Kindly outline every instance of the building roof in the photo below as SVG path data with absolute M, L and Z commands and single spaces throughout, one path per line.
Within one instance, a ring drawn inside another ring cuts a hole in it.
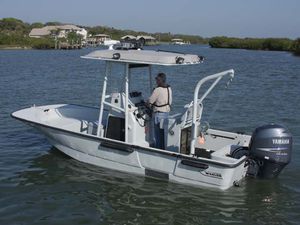
M 33 28 L 29 34 L 29 36 L 46 36 L 51 34 L 51 31 L 60 29 L 61 30 L 74 30 L 79 31 L 83 29 L 81 28 L 71 24 L 66 24 L 68 25 L 60 25 L 50 26 L 46 26 L 42 28 Z
M 121 38 L 121 39 L 125 39 L 138 40 L 142 38 L 146 40 L 156 40 L 154 37 L 145 35 L 140 35 L 136 37 L 137 36 L 130 35 L 126 35 L 122 37 Z
M 74 30 L 78 31 L 82 29 L 82 28 L 79 27 L 75 25 L 69 24 L 65 24 L 67 25 L 60 25 L 56 26 L 57 29 L 68 30 Z
M 126 38 L 131 39 L 136 39 L 136 37 L 132 35 L 126 35 L 120 38 L 123 39 L 128 39 Z
M 93 37 L 110 37 L 110 35 L 104 34 L 95 34 L 97 35 L 93 35 Z
M 49 30 L 45 27 L 41 28 L 33 28 L 29 34 L 29 36 L 46 36 L 51 34 L 51 30 Z
M 179 53 L 162 51 L 144 50 L 99 50 L 89 53 L 88 55 L 82 56 L 82 58 L 103 60 L 106 61 L 123 62 L 135 64 L 159 65 L 164 65 L 168 66 L 175 65 L 185 65 L 198 64 L 202 62 L 204 58 L 197 55 Z
M 144 35 L 140 35 L 139 37 L 138 35 L 136 39 L 139 39 L 144 38 L 146 40 L 155 40 L 157 39 L 151 36 Z

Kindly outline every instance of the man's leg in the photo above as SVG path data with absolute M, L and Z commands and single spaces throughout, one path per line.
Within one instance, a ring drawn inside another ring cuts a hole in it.
M 164 143 L 164 129 L 159 129 L 159 134 L 160 138 L 159 136 L 160 141 L 159 142 L 160 146 L 159 147 L 160 149 L 164 149 L 165 148 Z
M 160 134 L 160 129 L 161 131 L 160 126 L 160 124 L 158 123 L 159 124 L 154 124 L 155 141 L 155 147 L 157 148 L 161 148 L 161 143 L 160 139 L 161 141 L 160 137 L 161 139 Z

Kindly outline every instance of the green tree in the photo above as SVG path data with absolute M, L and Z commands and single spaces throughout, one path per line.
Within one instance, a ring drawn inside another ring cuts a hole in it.
M 30 26 L 31 30 L 33 28 L 40 28 L 44 27 L 44 24 L 39 22 L 34 22 L 36 23 L 32 23 Z
M 30 46 L 35 49 L 54 49 L 55 45 L 55 42 L 53 38 L 47 37 L 45 38 L 31 38 L 30 41 Z
M 269 38 L 265 39 L 259 38 L 247 38 L 243 39 L 239 38 L 223 37 L 214 37 L 209 40 L 209 44 L 211 47 L 218 48 L 233 48 L 246 49 L 259 50 L 286 51 L 290 51 L 293 41 L 289 39 L 285 38 Z
M 76 32 L 72 31 L 73 32 L 69 32 L 67 35 L 67 40 L 69 44 L 77 44 L 81 43 L 81 37 L 82 39 L 81 35 L 77 34 Z
M 52 26 L 61 25 L 61 23 L 56 21 L 52 21 L 54 22 L 49 22 L 45 23 L 45 26 Z
M 300 38 L 299 38 L 293 42 L 292 47 L 291 47 L 293 52 L 295 53 L 293 54 L 300 56 Z

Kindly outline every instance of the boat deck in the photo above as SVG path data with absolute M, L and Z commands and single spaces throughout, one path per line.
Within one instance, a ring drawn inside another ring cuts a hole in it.
M 69 104 L 70 105 L 62 104 L 58 104 L 56 105 L 51 105 L 27 108 L 13 113 L 12 116 L 30 122 L 35 121 L 33 122 L 45 125 L 73 132 L 86 134 L 96 136 L 98 123 L 99 108 Z M 248 146 L 251 137 L 248 135 L 240 134 L 217 130 L 209 129 L 204 135 L 205 143 L 201 143 L 197 142 L 196 145 L 197 153 L 199 157 L 204 157 L 213 159 L 219 161 L 224 161 L 229 163 L 233 163 L 237 160 L 229 156 L 232 150 L 236 146 Z M 105 126 L 105 122 L 103 122 L 103 126 Z M 92 129 L 89 128 L 92 124 Z M 177 153 L 184 153 L 180 151 Z

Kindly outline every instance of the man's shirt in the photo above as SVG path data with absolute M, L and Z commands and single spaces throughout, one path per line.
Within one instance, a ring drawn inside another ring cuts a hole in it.
M 172 91 L 170 87 L 164 88 L 166 87 L 158 87 L 154 89 L 152 94 L 149 99 L 149 103 L 153 105 L 154 105 L 153 110 L 155 112 L 170 112 L 170 106 L 172 103 Z M 169 91 L 169 95 L 168 93 Z M 160 106 L 162 107 L 159 107 Z

